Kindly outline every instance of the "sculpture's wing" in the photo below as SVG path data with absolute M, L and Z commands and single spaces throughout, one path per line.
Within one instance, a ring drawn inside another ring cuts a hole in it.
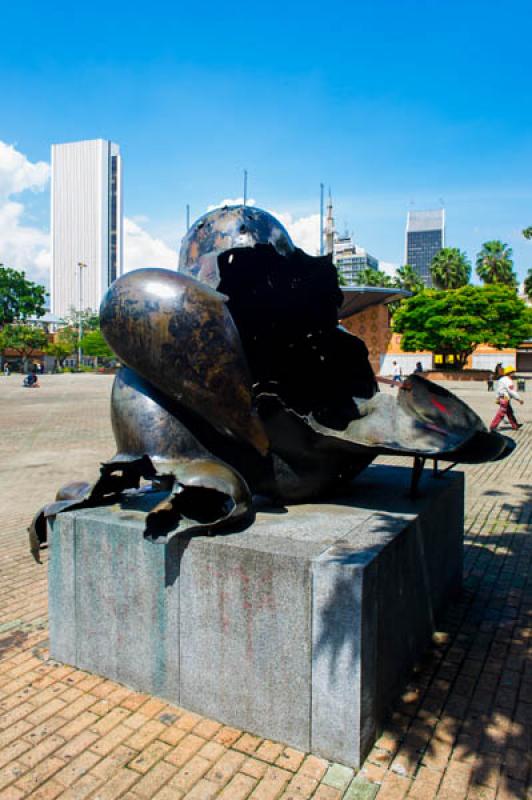
M 206 420 L 219 431 L 251 445 L 261 453 L 267 453 L 268 443 L 264 429 L 252 405 L 250 376 L 238 333 L 226 303 L 225 296 L 187 276 L 160 269 L 143 269 L 126 274 L 114 282 L 103 299 L 100 311 L 101 329 L 110 346 L 124 363 L 138 372 L 162 392 Z

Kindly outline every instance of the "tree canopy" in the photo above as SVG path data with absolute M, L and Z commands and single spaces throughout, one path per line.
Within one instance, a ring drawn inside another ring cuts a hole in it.
M 394 330 L 402 334 L 401 345 L 405 351 L 429 350 L 446 355 L 453 355 L 459 368 L 463 368 L 468 357 L 478 345 L 484 343 L 496 348 L 515 347 L 529 338 L 532 332 L 532 312 L 511 287 L 497 284 L 481 287 L 468 285 L 454 290 L 443 291 L 427 290 L 402 302 L 394 318 Z
M 46 291 L 44 287 L 26 279 L 25 273 L 0 265 L 0 328 L 14 322 L 23 321 L 32 316 L 41 317 L 45 312 L 45 305 Z
M 527 274 L 524 281 L 524 289 L 525 293 L 530 300 L 532 300 L 532 269 L 530 269 Z
M 47 335 L 41 328 L 18 324 L 9 324 L 4 326 L 0 332 L 0 350 L 12 350 L 26 360 L 37 352 L 45 349 L 48 341 Z
M 440 249 L 431 262 L 430 271 L 435 286 L 439 289 L 456 289 L 468 284 L 471 274 L 471 266 L 466 254 L 462 252 L 457 248 L 447 248 Z
M 532 226 L 529 226 L 522 231 L 522 235 L 527 239 L 532 239 Z
M 72 354 L 73 351 L 71 345 L 67 342 L 60 338 L 56 337 L 54 341 L 50 342 L 45 349 L 45 352 L 54 358 L 61 364 L 66 357 Z
M 99 329 L 90 331 L 81 339 L 81 346 L 84 354 L 92 357 L 96 357 L 106 359 L 110 359 L 115 357 L 113 352 L 105 340 L 100 330 Z
M 391 277 L 384 272 L 374 268 L 366 267 L 356 273 L 355 280 L 355 284 L 361 286 L 392 287 L 393 283 Z
M 419 275 L 411 265 L 407 264 L 396 270 L 394 285 L 400 288 L 411 292 L 415 294 L 425 289 L 425 286 Z
M 513 270 L 512 249 L 506 244 L 498 240 L 493 240 L 484 243 L 476 258 L 476 273 L 485 284 L 493 284 L 497 283 L 515 287 L 517 283 L 516 273 Z

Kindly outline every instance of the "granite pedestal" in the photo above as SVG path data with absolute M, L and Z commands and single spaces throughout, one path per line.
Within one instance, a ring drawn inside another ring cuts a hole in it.
M 357 768 L 373 744 L 388 707 L 400 691 L 414 663 L 430 641 L 437 614 L 462 583 L 463 475 L 450 473 L 435 480 L 427 470 L 422 479 L 418 501 L 408 499 L 409 469 L 376 466 L 368 469 L 353 485 L 352 495 L 344 501 L 258 511 L 255 523 L 244 531 L 213 536 L 177 535 L 165 544 L 154 544 L 143 538 L 145 512 L 127 505 L 65 513 L 57 518 L 50 532 L 49 589 L 51 657 L 99 674 L 236 727 Z

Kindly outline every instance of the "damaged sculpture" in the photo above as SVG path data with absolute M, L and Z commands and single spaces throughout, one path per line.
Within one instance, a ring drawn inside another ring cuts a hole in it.
M 46 540 L 47 518 L 65 510 L 114 503 L 135 492 L 157 492 L 162 498 L 146 517 L 146 538 L 165 541 L 170 531 L 210 530 L 248 524 L 253 518 L 252 495 L 264 495 L 279 503 L 308 501 L 341 490 L 380 454 L 415 457 L 414 483 L 426 458 L 455 463 L 475 463 L 505 457 L 514 445 L 508 438 L 488 431 L 478 416 L 456 396 L 419 375 L 411 375 L 394 395 L 379 392 L 364 343 L 337 324 L 342 295 L 330 257 L 311 257 L 295 247 L 283 226 L 268 213 L 248 206 L 220 208 L 201 217 L 191 228 L 182 242 L 178 272 L 162 269 L 141 269 L 122 276 L 111 285 L 100 306 L 101 332 L 123 365 L 115 378 L 111 401 L 112 424 L 118 453 L 102 466 L 97 484 L 74 483 L 60 489 L 56 501 L 37 512 L 30 529 L 31 550 L 38 560 L 39 546 Z

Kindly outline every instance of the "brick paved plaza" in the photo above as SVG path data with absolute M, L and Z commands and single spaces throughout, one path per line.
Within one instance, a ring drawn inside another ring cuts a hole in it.
M 359 773 L 271 741 L 265 741 L 93 675 L 47 660 L 46 552 L 41 566 L 34 563 L 28 551 L 26 528 L 36 508 L 53 498 L 56 488 L 72 479 L 94 479 L 100 461 L 114 453 L 108 406 L 112 377 L 101 375 L 44 375 L 40 390 L 22 390 L 20 375 L 0 379 L 0 576 L 0 800 L 73 798 L 186 800 L 279 800 L 355 800 L 416 798 L 420 800 L 483 800 L 529 797 L 530 713 L 532 706 L 532 666 L 530 662 L 532 586 L 529 576 L 531 495 L 532 394 L 516 412 L 527 425 L 514 434 L 518 448 L 508 461 L 467 468 L 467 507 L 464 591 L 440 622 L 434 642 L 395 707 L 385 731 Z M 495 410 L 493 396 L 479 386 L 458 390 L 488 423 Z

